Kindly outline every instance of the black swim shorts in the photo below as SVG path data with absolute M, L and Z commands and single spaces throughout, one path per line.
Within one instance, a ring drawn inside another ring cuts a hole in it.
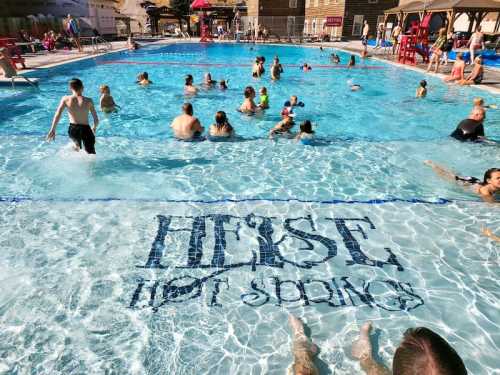
M 95 136 L 90 126 L 88 125 L 70 124 L 68 130 L 68 134 L 75 144 L 82 148 L 82 141 L 85 151 L 89 154 L 95 154 Z

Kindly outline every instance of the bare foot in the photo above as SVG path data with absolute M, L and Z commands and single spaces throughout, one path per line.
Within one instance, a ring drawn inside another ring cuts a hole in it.
M 431 166 L 429 167 L 434 167 L 435 164 L 434 163 L 432 160 L 425 160 L 422 162 L 426 165 Z
M 352 351 L 352 356 L 357 359 L 366 358 L 372 356 L 372 346 L 370 340 L 370 334 L 372 327 L 372 322 L 368 321 L 363 324 L 360 331 L 359 339 L 353 342 Z
M 293 331 L 294 335 L 300 334 L 304 334 L 304 329 L 303 322 L 299 319 L 296 317 L 292 315 L 289 315 L 289 323 Z

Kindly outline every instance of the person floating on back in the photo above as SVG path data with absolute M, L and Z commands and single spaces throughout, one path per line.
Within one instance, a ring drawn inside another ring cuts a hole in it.
M 186 141 L 190 141 L 200 139 L 204 130 L 200 123 L 200 122 L 197 118 L 193 116 L 193 106 L 189 103 L 185 103 L 182 107 L 183 114 L 176 117 L 172 122 L 171 127 L 173 130 L 175 138 Z
M 118 107 L 119 109 L 119 106 L 115 103 L 113 98 L 110 93 L 110 88 L 106 85 L 102 85 L 100 88 L 101 97 L 100 98 L 100 106 L 102 111 L 106 113 L 108 113 L 115 112 Z
M 79 152 L 82 147 L 82 143 L 87 154 L 95 154 L 95 134 L 99 121 L 92 99 L 83 96 L 84 85 L 80 79 L 74 78 L 68 83 L 73 95 L 63 96 L 53 118 L 52 125 L 46 137 L 47 141 L 51 141 L 55 139 L 56 135 L 56 129 L 64 109 L 68 109 L 69 122 L 68 135 L 75 145 L 75 150 Z M 93 129 L 90 128 L 88 119 L 89 111 L 93 118 Z
M 422 98 L 426 97 L 427 93 L 427 87 L 426 89 L 427 84 L 426 80 L 421 80 L 419 86 L 416 91 L 416 97 L 418 98 Z

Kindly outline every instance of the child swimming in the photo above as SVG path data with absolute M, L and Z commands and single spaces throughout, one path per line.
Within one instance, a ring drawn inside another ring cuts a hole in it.
M 147 72 L 142 72 L 144 73 L 139 74 L 137 78 L 137 83 L 141 85 L 142 86 L 148 86 L 148 85 L 153 83 L 153 82 L 149 80 L 149 77 Z
M 219 89 L 222 90 L 227 90 L 228 88 L 226 80 L 221 80 L 219 83 Z
M 418 98 L 422 98 L 426 97 L 427 93 L 427 89 L 426 88 L 427 84 L 426 80 L 421 80 L 419 86 L 416 91 L 416 97 Z
M 262 87 L 259 91 L 260 96 L 260 100 L 259 107 L 262 109 L 269 109 L 269 99 L 266 87 Z
M 292 136 L 291 130 L 295 124 L 293 120 L 293 118 L 290 114 L 287 109 L 284 109 L 282 113 L 282 121 L 281 121 L 273 128 L 271 130 L 269 134 L 269 139 L 273 139 L 275 135 L 290 137 Z
M 314 139 L 314 132 L 312 129 L 312 124 L 310 120 L 306 120 L 300 124 L 300 130 L 295 139 L 298 142 L 300 142 L 305 145 L 310 145 L 312 140 Z
M 304 63 L 301 67 L 301 68 L 304 72 L 311 71 L 312 69 L 312 67 L 306 63 Z
M 110 88 L 106 85 L 101 85 L 100 88 L 101 97 L 100 98 L 100 106 L 102 111 L 106 113 L 108 113 L 115 112 L 118 106 L 114 101 L 114 100 L 110 93 Z
M 483 98 L 479 97 L 477 97 L 473 99 L 473 106 L 476 107 L 481 107 L 487 109 L 497 109 L 497 106 L 495 105 L 486 105 Z

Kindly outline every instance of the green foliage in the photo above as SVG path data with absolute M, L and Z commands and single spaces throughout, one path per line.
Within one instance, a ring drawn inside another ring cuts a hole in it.
M 190 5 L 192 1 L 193 0 L 171 0 L 170 5 L 170 9 L 172 10 L 173 14 L 179 18 L 183 18 L 184 17 L 190 13 Z

